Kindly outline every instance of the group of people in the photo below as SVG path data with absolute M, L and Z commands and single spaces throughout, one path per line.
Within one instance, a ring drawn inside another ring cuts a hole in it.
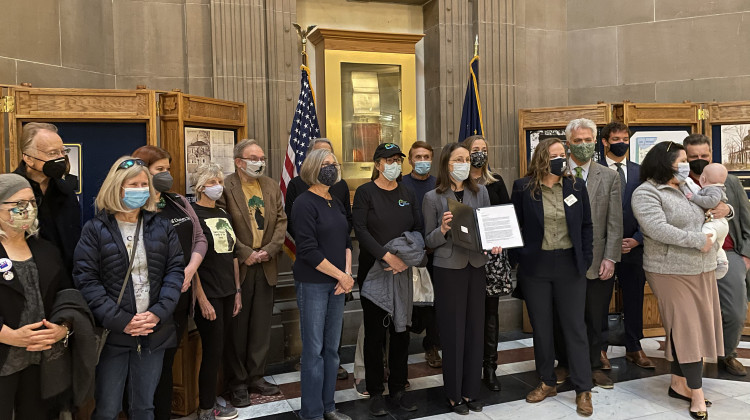
M 284 198 L 277 183 L 265 175 L 266 156 L 255 140 L 241 140 L 234 148 L 235 172 L 224 178 L 225 168 L 210 163 L 199 166 L 189 181 L 196 192 L 195 203 L 171 191 L 170 154 L 156 146 L 144 146 L 114 162 L 95 199 L 96 216 L 81 226 L 80 205 L 65 176 L 67 152 L 54 124 L 26 123 L 21 136 L 22 162 L 14 173 L 0 175 L 0 387 L 0 419 L 49 418 L 95 397 L 94 419 L 115 419 L 123 408 L 132 419 L 168 419 L 171 411 L 172 369 L 176 350 L 192 315 L 203 343 L 199 377 L 199 420 L 237 418 L 236 407 L 250 406 L 250 391 L 273 396 L 280 388 L 263 380 L 268 353 L 278 260 L 287 231 L 296 240 L 294 271 L 301 339 L 301 419 L 348 420 L 335 406 L 336 380 L 348 376 L 339 359 L 345 302 L 357 283 L 363 315 L 355 356 L 355 390 L 369 399 L 370 414 L 386 416 L 385 383 L 392 402 L 405 411 L 418 410 L 407 390 L 409 333 L 426 331 L 423 344 L 428 365 L 442 369 L 447 406 L 458 415 L 481 410 L 480 383 L 495 392 L 502 388 L 496 375 L 499 297 L 512 292 L 511 269 L 517 266 L 515 296 L 525 300 L 533 330 L 535 362 L 541 382 L 525 399 L 534 404 L 556 394 L 556 386 L 569 379 L 575 391 L 578 414 L 593 414 L 591 387 L 613 388 L 607 356 L 607 313 L 616 278 L 623 295 L 627 360 L 646 370 L 656 367 L 641 348 L 644 285 L 647 279 L 657 298 L 666 336 L 666 358 L 673 363 L 669 396 L 688 401 L 692 418 L 708 418 L 701 382 L 703 358 L 717 358 L 730 374 L 746 375 L 736 353 L 747 307 L 745 276 L 750 265 L 750 206 L 740 182 L 711 160 L 711 140 L 699 134 L 653 146 L 640 166 L 627 159 L 630 131 L 623 123 L 609 123 L 600 132 L 605 160 L 596 162 L 597 128 L 591 120 L 577 119 L 567 124 L 566 139 L 545 139 L 536 146 L 524 177 L 515 181 L 510 196 L 501 176 L 488 167 L 488 140 L 478 135 L 444 146 L 433 167 L 433 149 L 427 142 L 415 142 L 406 156 L 396 143 L 382 143 L 374 150 L 372 179 L 357 188 L 353 201 L 329 139 L 312 139 L 298 177 L 291 180 Z M 476 251 L 455 241 L 449 202 L 453 200 L 476 209 L 501 204 L 514 205 L 524 241 L 523 248 Z M 433 285 L 432 301 L 415 303 L 414 277 Z M 229 400 L 217 399 L 217 382 L 221 365 Z M 352 229 L 359 244 L 357 273 L 353 274 Z M 402 175 L 403 158 L 407 158 L 413 171 Z

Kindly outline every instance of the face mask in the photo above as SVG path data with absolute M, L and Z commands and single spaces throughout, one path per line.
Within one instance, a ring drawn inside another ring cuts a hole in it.
M 674 176 L 679 182 L 683 182 L 688 178 L 690 170 L 690 164 L 686 162 L 682 162 L 677 164 L 677 170 L 674 175 Z
M 67 164 L 66 159 L 63 157 L 53 160 L 49 160 L 45 162 L 43 166 L 42 171 L 47 177 L 54 178 L 61 178 L 65 173 Z
M 338 168 L 334 165 L 329 165 L 322 167 L 317 178 L 322 184 L 330 187 L 336 183 L 338 178 Z
M 10 212 L 11 216 L 10 220 L 4 223 L 11 227 L 17 231 L 24 231 L 29 229 L 33 224 L 36 219 L 37 213 L 37 209 L 30 204 L 29 203 L 25 210 L 17 213 Z
M 595 151 L 596 143 L 582 143 L 577 145 L 570 144 L 571 154 L 579 161 L 583 163 L 588 162 L 593 156 Z
M 702 159 L 697 159 L 690 162 L 689 163 L 690 170 L 695 174 L 700 175 L 701 175 L 705 167 L 709 164 L 708 160 Z
M 390 164 L 385 164 L 384 167 L 383 174 L 388 181 L 393 181 L 397 179 L 400 174 L 401 176 L 402 168 L 402 164 L 394 162 Z
M 431 161 L 417 161 L 414 165 L 414 170 L 417 174 L 422 175 L 428 175 L 431 169 Z
M 212 186 L 206 187 L 204 187 L 203 193 L 208 199 L 215 201 L 222 197 L 224 187 L 219 184 L 217 184 Z
M 173 182 L 173 178 L 169 172 L 165 171 L 166 172 L 160 172 L 154 175 L 153 176 L 153 186 L 156 191 L 161 192 L 165 192 L 172 188 Z
M 124 188 L 124 192 L 123 203 L 127 208 L 132 209 L 137 209 L 143 206 L 148 200 L 150 196 L 150 192 L 148 187 L 141 188 Z
M 254 178 L 262 176 L 264 172 L 266 166 L 264 161 L 258 161 L 254 162 L 247 159 L 243 159 L 246 164 L 246 168 L 242 169 L 246 174 Z
M 609 151 L 614 155 L 617 157 L 621 157 L 625 155 L 629 149 L 629 144 L 628 144 L 624 142 L 621 142 L 617 143 L 613 143 L 609 145 Z
M 463 181 L 467 179 L 469 175 L 470 169 L 470 163 L 453 163 L 453 169 L 449 174 L 457 181 Z
M 550 173 L 557 176 L 562 176 L 566 165 L 565 159 L 561 157 L 558 157 L 551 159 L 549 163 L 550 167 Z
M 471 165 L 472 166 L 476 168 L 481 168 L 486 164 L 487 160 L 487 153 L 483 151 L 477 151 L 475 152 L 470 153 Z

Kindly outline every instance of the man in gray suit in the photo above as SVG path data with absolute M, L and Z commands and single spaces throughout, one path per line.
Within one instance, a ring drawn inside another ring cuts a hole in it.
M 745 192 L 738 178 L 730 173 L 725 183 L 728 204 L 732 206 L 735 215 L 729 221 L 729 233 L 724 244 L 720 244 L 727 254 L 729 262 L 729 270 L 723 278 L 717 280 L 722 318 L 725 357 L 719 359 L 719 365 L 732 375 L 743 376 L 747 374 L 746 369 L 737 359 L 737 349 L 742 333 L 748 305 L 745 281 L 747 272 L 750 267 L 750 206 Z M 703 134 L 690 134 L 683 142 L 690 167 L 690 177 L 697 183 L 702 171 L 712 160 L 711 140 Z
M 604 345 L 603 331 L 613 290 L 615 263 L 620 261 L 623 230 L 620 178 L 616 171 L 593 161 L 596 148 L 596 139 L 597 129 L 595 123 L 588 119 L 582 118 L 570 121 L 566 128 L 566 137 L 570 151 L 569 169 L 580 181 L 585 182 L 591 206 L 591 217 L 593 225 L 593 261 L 586 274 L 587 282 L 585 316 L 593 381 L 595 385 L 605 388 L 613 388 L 613 382 L 603 371 L 611 368 L 605 352 L 601 350 Z M 557 371 L 558 383 L 562 383 L 567 376 L 567 354 L 562 336 L 564 332 L 559 328 L 555 328 L 555 349 L 560 368 Z

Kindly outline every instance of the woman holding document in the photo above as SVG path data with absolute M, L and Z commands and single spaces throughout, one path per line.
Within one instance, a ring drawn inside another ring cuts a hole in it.
M 486 290 L 486 273 L 484 267 L 488 257 L 483 253 L 466 249 L 454 244 L 451 231 L 452 214 L 448 210 L 448 199 L 456 200 L 475 209 L 490 206 L 490 199 L 486 188 L 469 177 L 471 160 L 469 150 L 456 142 L 445 146 L 440 157 L 437 188 L 427 193 L 423 201 L 423 210 L 427 247 L 434 249 L 434 272 L 435 306 L 443 350 L 443 368 L 444 388 L 453 411 L 459 414 L 468 414 L 469 410 L 481 412 L 483 404 L 476 400 L 479 394 L 481 371 L 477 368 L 482 362 L 482 349 L 484 317 L 484 305 Z M 501 248 L 497 247 L 491 251 L 495 254 L 501 252 Z
M 557 307 L 568 350 L 571 379 L 577 394 L 576 400 L 578 413 L 587 417 L 593 413 L 590 390 L 592 386 L 584 313 L 586 286 L 585 272 L 592 262 L 593 232 L 588 194 L 584 182 L 575 179 L 565 166 L 566 156 L 565 149 L 560 139 L 552 138 L 541 141 L 534 151 L 526 176 L 514 182 L 511 198 L 518 218 L 525 246 L 510 251 L 518 262 L 518 288 L 525 299 L 533 331 L 536 368 L 541 378 L 541 384 L 527 395 L 526 401 L 534 404 L 557 394 L 554 370 L 555 353 L 552 330 L 553 324 L 553 307 Z

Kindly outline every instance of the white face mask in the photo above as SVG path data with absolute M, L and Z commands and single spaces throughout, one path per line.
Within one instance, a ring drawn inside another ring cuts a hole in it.
M 387 162 L 384 166 L 383 174 L 386 179 L 390 181 L 393 181 L 397 179 L 400 174 L 401 176 L 402 168 L 402 164 L 395 162 L 387 165 Z
M 208 198 L 215 201 L 221 198 L 223 191 L 224 187 L 219 184 L 217 184 L 212 186 L 206 187 L 204 187 L 203 194 L 205 194 L 207 198 Z
M 466 162 L 467 163 L 453 163 L 453 169 L 449 174 L 457 181 L 463 181 L 467 179 L 469 175 L 470 171 L 470 163 Z
M 246 163 L 246 167 L 242 170 L 249 176 L 255 178 L 259 177 L 263 175 L 266 165 L 264 161 L 252 161 L 248 159 L 242 159 Z
M 674 175 L 678 182 L 683 182 L 688 178 L 690 170 L 689 163 L 685 162 L 682 162 L 677 164 L 677 170 Z

